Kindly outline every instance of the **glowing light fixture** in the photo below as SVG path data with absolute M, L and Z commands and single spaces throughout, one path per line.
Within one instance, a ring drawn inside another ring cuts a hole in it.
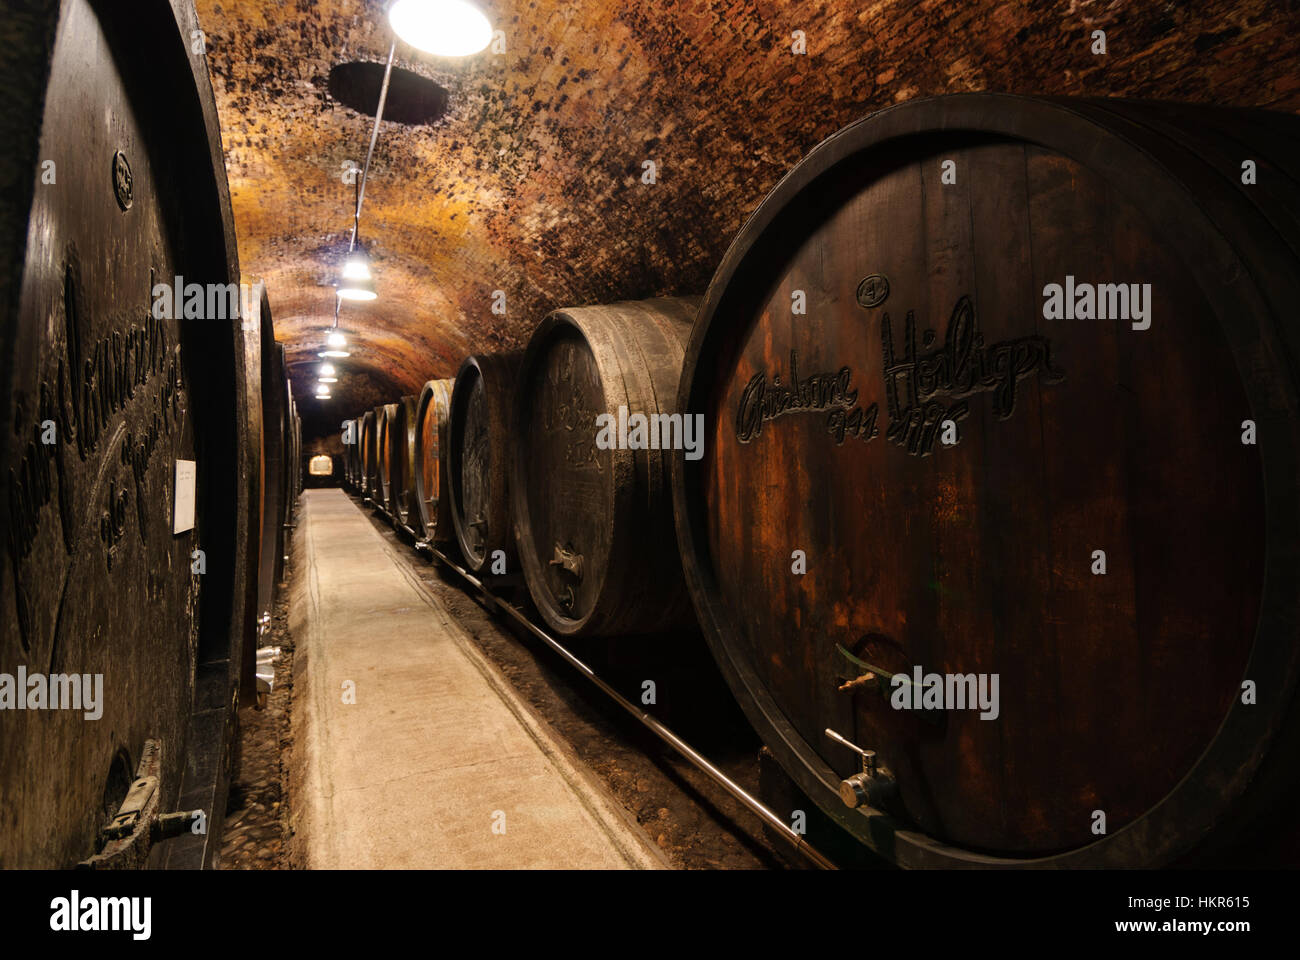
M 493 34 L 491 24 L 481 10 L 466 0 L 396 0 L 389 12 L 390 25 L 399 38 L 422 51 L 440 56 L 466 56 L 479 52 L 491 42 Z
M 377 296 L 365 253 L 359 247 L 349 255 L 342 272 L 342 282 L 336 290 L 341 299 L 353 301 L 373 301 Z
M 336 371 L 335 367 L 330 363 L 323 363 L 319 369 L 319 373 L 321 377 L 335 376 Z
M 326 349 L 317 355 L 322 358 L 346 358 L 350 356 L 350 352 L 342 348 L 347 346 L 346 336 L 335 328 L 327 335 Z M 335 371 L 332 365 L 326 364 L 321 367 L 321 374 L 327 374 L 325 367 L 329 367 L 328 375 Z
M 319 398 L 330 398 L 331 394 L 330 394 L 328 386 L 320 385 L 317 389 L 316 396 Z
M 323 384 L 327 384 L 338 383 L 337 378 L 329 377 L 318 377 L 318 383 Z
M 364 280 L 371 279 L 371 275 L 366 257 L 363 252 L 358 250 L 351 255 L 344 264 L 342 275 L 345 280 Z

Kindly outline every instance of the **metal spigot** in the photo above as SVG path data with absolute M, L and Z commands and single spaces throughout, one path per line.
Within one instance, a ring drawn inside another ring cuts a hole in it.
M 870 783 L 877 778 L 879 772 L 874 751 L 861 748 L 833 730 L 828 727 L 824 732 L 828 738 L 860 755 L 862 767 L 862 771 L 841 781 L 839 792 L 840 797 L 845 804 L 851 808 L 855 808 L 868 804 Z

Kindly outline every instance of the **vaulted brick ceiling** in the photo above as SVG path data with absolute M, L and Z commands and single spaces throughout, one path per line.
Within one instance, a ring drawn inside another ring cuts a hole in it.
M 382 0 L 197 0 L 220 113 L 243 275 L 267 282 L 279 340 L 286 342 L 307 436 L 331 433 L 341 418 L 417 390 L 427 378 L 451 376 L 467 353 L 524 346 L 534 325 L 554 307 L 702 290 L 742 221 L 780 177 L 818 141 L 871 110 L 912 97 L 973 90 L 1157 98 L 1300 110 L 1300 78 L 1293 68 L 1300 41 L 1300 5 L 1294 0 L 1196 3 L 1103 2 L 793 2 L 789 0 L 482 0 L 480 5 L 505 39 L 505 51 L 458 60 L 428 56 L 398 42 L 396 65 L 439 83 L 450 95 L 446 115 L 430 125 L 382 124 L 368 186 L 361 232 L 370 252 L 379 298 L 370 304 L 344 303 L 340 324 L 352 341 L 331 401 L 313 399 L 317 355 L 334 314 L 333 287 L 348 241 L 354 188 L 342 181 L 344 163 L 364 161 L 372 119 L 330 97 L 330 68 L 347 61 L 384 61 L 392 37 Z M 1107 31 L 1107 56 L 1089 50 L 1093 29 Z M 657 163 L 658 183 L 641 183 L 646 160 Z M 491 312 L 496 289 L 506 293 L 506 316 Z M 806 35 L 806 55 L 791 52 L 796 29 Z

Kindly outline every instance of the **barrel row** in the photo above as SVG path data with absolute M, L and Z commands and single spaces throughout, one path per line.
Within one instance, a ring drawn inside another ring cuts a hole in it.
M 537 329 L 527 351 L 468 357 L 453 380 L 430 380 L 419 395 L 376 407 L 344 425 L 357 442 L 347 445 L 345 483 L 417 540 L 454 548 L 472 571 L 488 576 L 522 578 L 538 610 L 552 629 L 564 635 L 611 636 L 661 633 L 694 625 L 672 526 L 668 448 L 639 451 L 615 444 L 620 417 L 671 415 L 686 344 L 699 298 L 662 299 L 555 311 Z M 611 420 L 610 445 L 598 444 L 596 420 L 603 413 Z
M 539 616 L 559 635 L 625 637 L 697 627 L 750 721 L 794 782 L 856 840 L 903 866 L 1130 866 L 1214 862 L 1297 847 L 1285 812 L 1300 790 L 1299 672 L 1300 404 L 1294 371 L 1300 335 L 1289 313 L 1300 296 L 1300 132 L 1293 116 L 1163 105 L 970 95 L 896 105 L 826 140 L 773 189 L 733 242 L 704 296 L 555 310 L 538 325 L 524 353 L 470 356 L 454 378 L 357 417 L 351 486 L 419 539 L 453 545 L 480 576 L 522 574 Z M 645 443 L 636 430 L 681 414 L 672 443 Z M 451 386 L 448 402 L 430 406 L 424 397 Z

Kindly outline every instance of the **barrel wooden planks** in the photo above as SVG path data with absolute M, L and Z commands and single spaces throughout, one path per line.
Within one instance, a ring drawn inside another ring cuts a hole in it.
M 903 865 L 1150 865 L 1230 858 L 1249 832 L 1283 824 L 1276 808 L 1293 788 L 1300 609 L 1297 386 L 1291 366 L 1300 332 L 1290 314 L 1300 295 L 1296 117 L 1133 103 L 965 95 L 896 105 L 847 128 L 820 145 L 772 191 L 733 243 L 710 286 L 687 355 L 678 405 L 705 416 L 707 443 L 702 461 L 673 460 L 675 513 L 688 583 L 712 650 L 751 721 L 798 785 L 863 842 Z M 957 688 L 940 696 L 930 675 L 999 683 L 998 712 L 953 708 Z M 876 756 L 880 774 L 854 787 L 859 757 L 824 734 L 828 727 Z M 925 698 L 886 678 L 918 669 Z M 1242 185 L 1243 157 L 1258 163 L 1258 183 Z
M 345 468 L 344 473 L 345 487 L 350 492 L 355 492 L 357 486 L 356 481 L 357 474 L 356 465 L 356 456 L 359 445 L 358 427 L 357 418 L 349 418 L 341 425 L 345 453 L 344 462 Z
M 415 494 L 413 478 L 417 395 L 408 395 L 402 397 L 396 405 L 395 418 L 390 434 L 390 483 L 393 519 L 395 523 L 413 533 L 414 516 L 418 514 L 414 501 Z
M 548 624 L 563 635 L 649 634 L 693 625 L 694 617 L 683 579 L 672 516 L 669 459 L 683 455 L 684 425 L 674 403 L 685 350 L 700 297 L 653 300 L 558 310 L 547 316 L 532 336 L 520 373 L 515 412 L 520 434 L 514 449 L 511 489 L 520 561 L 533 601 Z M 619 434 L 630 435 L 631 444 L 618 446 Z
M 418 400 L 414 441 L 413 472 L 415 487 L 414 497 L 417 514 L 413 519 L 418 537 L 432 543 L 449 543 L 455 540 L 454 524 L 451 517 L 447 483 L 448 472 L 444 467 L 447 421 L 454 381 L 450 379 L 426 381 Z
M 283 475 L 288 470 L 285 425 L 286 416 L 285 403 L 287 378 L 274 340 L 269 301 L 263 288 L 260 320 L 263 349 L 261 355 L 261 383 L 263 434 L 263 489 L 262 520 L 259 528 L 258 599 L 258 619 L 263 627 L 270 622 L 278 582 L 277 573 L 282 565 L 285 513 Z
M 354 429 L 352 418 L 342 422 L 340 426 L 340 435 L 343 440 L 344 450 L 343 462 L 342 483 L 345 490 L 352 490 L 352 446 L 347 442 L 348 432 Z
M 301 441 L 302 437 L 301 418 L 297 411 L 296 402 L 292 397 L 291 383 L 285 380 L 290 393 L 291 425 L 291 438 L 290 443 L 291 457 L 290 462 L 295 467 L 287 472 L 291 480 L 291 496 L 285 512 L 291 525 L 296 509 L 297 501 L 303 489 L 304 473 L 304 464 Z
M 516 556 L 511 518 L 508 479 L 510 451 L 516 440 L 511 426 L 513 393 L 522 357 L 522 351 L 469 357 L 463 362 L 455 379 L 448 419 L 448 481 L 452 517 L 458 544 L 469 569 L 501 573 L 488 565 L 495 559 L 503 562 L 505 574 L 516 574 Z
M 361 469 L 360 482 L 360 493 L 365 498 L 373 498 L 376 481 L 375 477 L 376 465 L 375 443 L 376 423 L 375 412 L 371 410 L 364 413 L 360 419 L 362 427 L 359 439 L 359 457 Z
M 397 417 L 397 403 L 379 405 L 375 411 L 376 490 L 372 497 L 379 508 L 389 516 L 393 516 L 392 489 L 392 456 L 393 452 L 391 433 Z
M 347 468 L 347 480 L 350 491 L 354 493 L 359 493 L 361 488 L 361 434 L 363 427 L 363 417 L 351 418 L 346 422 L 350 433 L 350 443 L 345 444 Z
M 269 308 L 263 310 L 265 287 L 258 283 L 244 308 L 251 312 L 242 317 L 243 338 L 243 421 L 240 425 L 239 436 L 249 468 L 243 479 L 248 503 L 248 521 L 253 534 L 244 538 L 245 562 L 248 573 L 244 581 L 243 614 L 246 620 L 242 633 L 239 678 L 239 704 L 243 706 L 255 703 L 256 691 L 255 664 L 262 582 L 260 574 L 262 525 L 266 512 L 266 463 L 264 411 L 262 392 L 262 352 L 274 348 Z M 268 333 L 267 342 L 263 343 L 264 330 Z
M 285 397 L 285 469 L 282 476 L 283 508 L 282 564 L 287 563 L 290 553 L 290 542 L 298 497 L 302 488 L 303 464 L 301 454 L 301 422 L 292 393 L 292 386 L 288 374 L 288 361 L 282 358 L 284 373 L 283 381 L 276 385 Z
M 353 471 L 353 488 L 355 493 L 362 495 L 364 488 L 364 449 L 363 440 L 366 423 L 364 415 L 354 418 Z
M 142 3 L 126 18 L 112 6 L 67 0 L 5 11 L 5 47 L 0 84 L 14 94 L 6 108 L 0 178 L 7 186 L 0 217 L 0 472 L 5 574 L 0 583 L 0 674 L 29 680 L 0 716 L 0 867 L 61 868 L 96 854 L 100 831 L 122 801 L 151 740 L 161 741 L 160 809 L 203 808 L 208 831 L 154 847 L 150 864 L 200 867 L 213 863 L 223 824 L 241 656 L 249 624 L 250 539 L 257 535 L 250 513 L 252 446 L 241 439 L 249 420 L 244 335 L 237 315 L 239 272 L 215 107 L 203 58 L 189 54 L 197 19 L 188 1 Z M 178 279 L 218 294 L 187 320 L 154 292 Z M 53 707 L 50 681 L 62 676 L 96 701 Z M 40 180 L 48 169 L 57 169 L 57 184 Z
M 293 404 L 284 343 L 276 342 L 273 346 L 272 359 L 268 370 L 269 380 L 264 387 L 271 396 L 267 406 L 277 450 L 274 496 L 277 510 L 273 521 L 264 531 L 267 536 L 266 547 L 273 552 L 272 580 L 277 584 L 285 578 L 284 567 L 289 551 L 287 546 L 294 494 L 292 489 L 294 468 L 293 451 Z
M 281 355 L 274 338 L 273 321 L 265 285 L 260 283 L 253 287 L 249 305 L 254 308 L 252 314 L 244 318 L 246 390 L 248 406 L 246 436 L 252 460 L 258 467 L 250 472 L 250 519 L 256 534 L 250 538 L 250 591 L 249 614 L 255 617 L 256 627 L 248 631 L 241 672 L 241 704 L 255 702 L 255 640 L 270 622 L 274 603 L 283 538 L 283 472 L 285 468 L 284 400 L 286 387 Z

